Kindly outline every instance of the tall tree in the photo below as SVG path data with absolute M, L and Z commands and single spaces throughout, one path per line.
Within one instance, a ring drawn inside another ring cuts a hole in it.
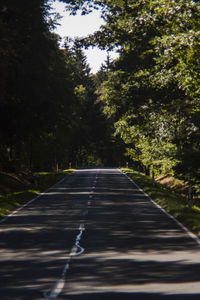
M 63 109 L 63 105 L 67 107 L 73 97 L 73 90 L 71 86 L 72 81 L 71 74 L 67 69 L 62 51 L 58 49 L 57 37 L 51 33 L 47 19 L 49 6 L 42 0 L 28 2 L 24 1 L 18 3 L 8 0 L 1 1 L 1 9 L 2 13 L 0 19 L 2 36 L 0 46 L 0 51 L 2 54 L 0 60 L 0 66 L 2 70 L 1 86 L 2 90 L 0 102 L 0 130 L 2 147 L 1 158 L 1 163 L 5 165 L 8 161 L 19 162 L 23 166 L 31 166 L 33 147 L 37 140 L 49 134 L 54 127 Z
M 99 31 L 84 40 L 86 46 L 96 44 L 100 47 L 109 49 L 117 47 L 121 57 L 115 62 L 115 71 L 111 70 L 107 79 L 102 85 L 100 98 L 104 105 L 104 112 L 115 124 L 117 132 L 124 138 L 125 130 L 128 137 L 132 131 L 132 149 L 138 148 L 137 153 L 141 153 L 143 163 L 149 164 L 155 163 L 155 156 L 157 156 L 156 161 L 160 161 L 161 166 L 165 165 L 166 159 L 170 159 L 169 167 L 170 169 L 178 159 L 184 165 L 183 155 L 189 146 L 192 154 L 198 146 L 199 112 L 199 54 L 198 56 L 200 6 L 198 1 L 168 0 L 140 1 L 128 1 L 107 0 L 103 1 L 90 1 L 93 6 L 103 6 L 103 16 L 106 23 Z M 88 1 L 72 1 L 71 9 L 81 8 L 85 11 L 89 5 Z M 155 154 L 148 161 L 146 152 Z M 191 141 L 193 140 L 196 135 L 195 147 L 191 147 Z M 127 153 L 136 153 L 129 148 Z M 168 147 L 174 151 L 163 151 Z M 160 128 L 165 128 L 165 132 L 161 133 Z M 135 136 L 139 135 L 142 139 L 137 140 Z M 131 138 L 125 138 L 129 143 Z M 159 150 L 155 152 L 155 145 Z M 172 121 L 173 128 L 169 125 Z

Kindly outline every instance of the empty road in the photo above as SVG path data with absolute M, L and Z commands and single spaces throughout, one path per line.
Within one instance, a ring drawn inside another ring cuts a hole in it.
M 68 176 L 25 206 L 0 222 L 0 299 L 5 300 L 12 299 L 19 300 L 30 299 L 107 300 L 126 300 L 163 299 L 169 300 L 200 299 L 200 249 L 199 240 L 192 237 L 170 217 L 158 207 L 131 181 L 117 169 L 80 169 Z

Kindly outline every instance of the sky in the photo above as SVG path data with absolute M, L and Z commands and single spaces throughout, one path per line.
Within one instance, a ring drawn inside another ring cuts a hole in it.
M 63 38 L 66 36 L 68 36 L 72 38 L 77 37 L 83 37 L 93 33 L 93 32 L 97 31 L 104 22 L 100 17 L 100 12 L 95 11 L 87 15 L 81 16 L 80 12 L 75 16 L 70 16 L 69 13 L 65 9 L 65 4 L 58 1 L 56 1 L 53 5 L 54 10 L 64 17 L 59 21 L 60 25 L 56 28 L 55 32 Z M 88 63 L 90 66 L 92 73 L 96 73 L 100 68 L 100 67 L 107 57 L 107 52 L 101 50 L 96 47 L 92 48 L 91 47 L 87 50 L 84 50 L 85 55 L 86 53 Z M 119 55 L 117 53 L 109 51 L 110 58 L 115 58 Z

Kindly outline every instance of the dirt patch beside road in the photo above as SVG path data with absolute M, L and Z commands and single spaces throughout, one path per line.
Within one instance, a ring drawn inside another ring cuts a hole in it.
M 179 193 L 185 193 L 188 188 L 188 184 L 185 182 L 174 177 L 170 175 L 165 175 L 161 174 L 156 177 L 156 182 L 157 182 L 165 186 L 166 187 L 171 189 Z

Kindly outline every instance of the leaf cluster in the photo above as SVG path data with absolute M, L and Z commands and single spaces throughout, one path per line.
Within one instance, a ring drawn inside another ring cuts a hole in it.
M 200 84 L 199 79 L 199 31 L 200 9 L 199 2 L 178 0 L 128 1 L 113 1 L 109 2 L 105 16 L 106 23 L 99 32 L 90 37 L 90 41 L 104 47 L 117 48 L 120 54 L 111 69 L 106 79 L 99 89 L 101 93 L 99 98 L 104 107 L 104 112 L 115 124 L 116 134 L 120 135 L 127 147 L 129 157 L 147 166 L 153 166 L 163 171 L 173 172 L 174 167 L 180 162 L 184 166 L 185 153 L 189 147 L 195 151 L 192 145 L 199 129 L 199 88 Z M 198 176 L 199 171 L 194 169 L 193 177 Z M 199 140 L 196 139 L 195 147 L 199 148 Z

